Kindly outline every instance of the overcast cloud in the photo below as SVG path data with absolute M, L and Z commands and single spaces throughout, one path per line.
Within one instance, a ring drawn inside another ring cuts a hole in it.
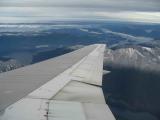
M 55 20 L 107 20 L 126 21 L 141 22 L 156 23 L 160 23 L 160 0 L 0 0 L 0 21 L 1 23 L 8 22 L 39 22 L 43 21 L 45 22 Z

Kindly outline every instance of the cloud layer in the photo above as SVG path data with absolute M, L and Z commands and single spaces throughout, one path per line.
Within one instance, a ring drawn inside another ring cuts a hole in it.
M 160 23 L 160 1 L 158 0 L 104 0 L 87 0 L 89 1 L 83 0 L 33 0 L 1 0 L 0 3 L 0 22 L 23 22 L 40 21 L 61 20 L 77 20 L 75 19 L 94 20 L 98 19 L 105 20 L 113 20 L 124 21 L 145 22 Z
M 136 11 L 134 10 L 145 11 L 159 11 L 160 9 L 160 1 L 158 0 L 87 0 L 89 1 L 83 0 L 33 0 L 1 0 L 0 2 L 0 6 L 5 7 L 40 7 L 68 7 L 85 8 L 97 8 L 111 10 L 131 10 Z

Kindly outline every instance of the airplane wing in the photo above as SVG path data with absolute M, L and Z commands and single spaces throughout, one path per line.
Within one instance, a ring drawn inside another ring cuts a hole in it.
M 105 47 L 105 45 L 101 44 L 94 44 L 61 56 L 38 63 L 21 68 L 11 71 L 0 74 L 0 120 L 116 120 L 105 102 L 105 101 L 101 86 L 102 86 L 103 62 L 103 58 Z

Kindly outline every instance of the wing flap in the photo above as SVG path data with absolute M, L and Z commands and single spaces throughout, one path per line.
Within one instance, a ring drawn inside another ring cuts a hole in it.
M 9 107 L 3 112 L 2 112 L 0 116 L 0 120 L 46 120 L 48 105 L 48 100 L 40 99 L 35 99 L 26 98 L 22 99 Z
M 50 100 L 49 109 L 48 120 L 86 120 L 85 115 L 84 113 L 82 104 L 78 102 L 74 102 L 62 101 L 56 101 L 52 100 L 51 102 Z
M 113 115 L 108 106 L 109 105 L 104 104 L 100 104 L 90 103 L 83 103 L 83 108 L 86 116 L 86 120 L 115 120 L 115 119 Z
M 57 95 L 53 97 L 52 100 L 57 100 L 68 101 L 72 101 L 86 103 L 98 103 L 105 104 L 105 101 L 103 93 L 101 87 L 99 87 L 88 84 L 76 81 L 72 81 L 66 85 L 60 92 L 56 94 Z

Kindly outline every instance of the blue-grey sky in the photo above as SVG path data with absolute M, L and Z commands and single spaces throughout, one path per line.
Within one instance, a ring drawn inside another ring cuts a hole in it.
M 3 23 L 8 22 L 6 23 L 15 22 L 45 22 L 55 20 L 104 20 L 125 21 L 141 22 L 156 23 L 160 23 L 160 0 L 0 0 L 0 23 Z

